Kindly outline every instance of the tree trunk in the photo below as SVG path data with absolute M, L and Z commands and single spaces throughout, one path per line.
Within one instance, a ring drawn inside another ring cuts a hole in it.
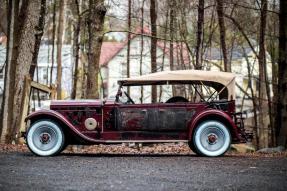
M 174 0 L 171 0 L 170 3 L 170 8 L 169 6 L 170 12 L 170 26 L 169 24 L 170 30 L 170 69 L 171 71 L 174 70 L 174 62 L 173 49 L 174 33 L 174 6 L 173 8 L 174 4 Z
M 50 84 L 52 83 L 53 79 L 53 75 L 54 59 L 54 54 L 55 50 L 54 52 L 55 44 L 55 39 L 56 23 L 55 21 L 56 17 L 56 0 L 54 0 L 53 9 L 53 25 L 52 29 L 53 27 L 52 32 L 52 64 L 50 70 Z
M 13 103 L 14 93 L 14 88 L 15 82 L 15 75 L 16 65 L 13 61 L 12 55 L 17 49 L 16 42 L 18 42 L 17 36 L 16 36 L 14 31 L 18 31 L 18 22 L 19 2 L 18 0 L 14 1 L 10 0 L 7 3 L 8 11 L 7 18 L 8 22 L 7 33 L 7 37 L 6 66 L 5 71 L 4 88 L 2 104 L 1 109 L 1 121 L 0 125 L 1 143 L 11 143 L 11 135 L 9 135 L 9 131 L 12 126 Z
M 266 20 L 267 0 L 262 0 L 261 3 L 260 31 L 259 40 L 259 117 L 259 130 L 258 128 L 259 136 L 259 148 L 264 148 L 268 147 L 268 127 L 267 120 L 266 122 L 268 112 L 266 107 L 267 103 L 265 102 L 266 98 L 266 87 L 265 74 L 266 74 L 264 65 L 266 64 L 265 59 L 265 40 Z
M 157 62 L 156 64 L 157 58 L 156 48 L 157 46 L 157 39 L 156 37 L 157 33 L 156 22 L 157 18 L 156 9 L 156 0 L 150 0 L 150 10 L 151 28 L 151 36 L 152 34 L 151 43 L 151 72 L 154 73 L 157 71 Z M 157 89 L 155 85 L 153 85 L 152 88 L 152 103 L 155 103 L 157 100 Z
M 224 13 L 223 6 L 223 0 L 217 0 L 217 11 L 218 19 L 220 34 L 220 39 L 221 47 L 223 55 L 224 61 L 224 68 L 226 72 L 231 72 L 231 65 L 228 58 L 228 53 L 226 48 L 225 37 L 225 27 L 224 18 L 223 11 Z
M 279 85 L 278 92 L 278 98 L 277 117 L 277 121 L 279 129 L 278 145 L 284 146 L 286 149 L 287 145 L 287 92 L 287 21 L 286 23 L 287 17 L 287 2 L 284 0 L 280 0 L 280 10 L 279 19 L 280 23 L 279 28 L 279 58 L 278 67 L 279 65 L 278 74 L 278 81 Z
M 272 122 L 273 122 L 271 131 L 272 139 L 272 147 L 275 147 L 277 144 L 277 136 L 278 136 L 277 132 L 278 128 L 276 118 L 277 114 L 278 96 L 278 66 L 277 51 L 276 51 L 278 47 L 277 43 L 273 43 L 279 40 L 276 36 L 277 32 L 278 26 L 271 23 L 271 25 L 270 27 L 272 31 L 271 35 L 273 36 L 269 41 L 269 45 L 271 49 L 270 52 L 271 61 L 272 65 L 272 89 L 273 93 L 272 102 L 272 112 L 271 110 Z M 275 11 L 276 11 L 277 6 L 276 4 L 276 0 L 273 0 L 272 5 L 273 3 L 272 10 Z M 274 15 L 270 18 L 273 20 L 278 18 L 278 15 Z
M 141 35 L 141 45 L 140 60 L 140 77 L 143 73 L 142 71 L 143 67 L 143 56 L 144 46 L 144 42 L 143 35 Z M 143 27 L 144 29 L 144 4 L 145 0 L 142 0 L 141 13 L 141 34 L 145 33 L 144 32 Z M 139 87 L 141 88 L 140 98 L 140 102 L 142 105 L 143 101 L 143 86 Z
M 181 4 L 180 7 L 181 7 L 180 9 L 181 25 L 179 25 L 180 36 L 182 41 L 181 44 L 182 47 L 183 45 L 184 42 L 185 47 L 187 50 L 189 54 L 188 56 L 189 63 L 188 64 L 188 69 L 191 69 L 190 57 L 189 56 L 193 57 L 193 54 L 189 46 L 187 39 L 187 34 L 188 34 L 186 22 L 186 11 L 185 11 L 188 1 L 186 1 Z M 185 64 L 185 70 L 187 66 Z M 181 54 L 182 52 L 182 48 L 181 49 Z M 182 54 L 181 55 L 182 57 Z
M 203 34 L 204 16 L 204 0 L 199 0 L 198 13 L 198 21 L 197 34 L 197 38 L 196 55 L 196 69 L 201 70 L 202 68 L 202 54 L 203 38 Z
M 254 125 L 253 134 L 255 135 L 254 140 L 255 138 L 254 143 L 256 146 L 257 149 L 259 144 L 258 133 L 258 127 L 257 106 L 257 102 L 258 102 L 255 94 L 253 89 L 251 85 L 252 81 L 252 69 L 247 55 L 245 51 L 244 47 L 242 47 L 242 51 L 245 59 L 247 63 L 248 75 L 248 83 L 250 88 L 252 101 L 253 107 L 254 121 Z M 254 62 L 253 65 L 254 67 Z
M 41 0 L 31 0 L 22 4 L 19 15 L 19 1 L 13 1 L 9 2 L 9 9 L 11 14 L 9 14 L 9 37 L 7 58 L 9 67 L 7 67 L 5 90 L 4 94 L 5 96 L 2 107 L 3 117 L 1 123 L 6 129 L 5 133 L 2 131 L 1 139 L 3 143 L 4 142 L 10 143 L 15 140 L 19 135 L 18 133 L 20 121 L 19 122 L 20 117 L 19 114 L 21 111 L 23 99 L 23 91 L 24 81 L 25 75 L 29 75 L 29 70 L 32 62 L 33 52 L 34 52 L 35 40 L 36 27 L 39 21 L 40 12 L 41 6 Z
M 130 33 L 131 29 L 131 0 L 128 0 L 128 30 L 129 32 L 127 34 L 127 41 L 128 39 L 127 48 L 127 67 L 126 65 L 127 69 L 126 67 L 127 71 L 127 76 L 125 77 L 129 78 L 130 76 L 130 41 L 131 37 Z M 130 88 L 128 85 L 127 90 L 128 95 L 130 95 Z
M 78 74 L 78 70 L 79 56 L 80 43 L 79 39 L 80 35 L 81 19 L 80 10 L 78 0 L 75 0 L 75 3 L 76 7 L 75 7 L 77 11 L 77 24 L 74 33 L 74 42 L 73 40 L 74 46 L 74 68 L 75 66 L 74 70 L 73 81 L 73 86 L 72 90 L 71 99 L 76 99 L 77 93 Z
M 167 40 L 166 42 L 167 37 L 168 21 L 168 15 L 169 11 L 168 9 L 166 10 L 165 19 L 166 19 L 164 29 L 164 40 L 163 51 L 167 50 L 166 49 Z M 162 71 L 164 71 L 165 57 L 166 54 L 164 52 L 162 55 L 161 70 Z M 163 87 L 164 86 L 160 85 L 159 98 L 159 102 L 162 102 L 162 97 Z
M 197 38 L 196 55 L 196 68 L 197 70 L 201 70 L 202 68 L 202 55 L 203 39 L 203 35 L 204 17 L 204 0 L 199 0 L 198 13 L 198 19 L 197 34 Z M 199 102 L 200 100 L 201 99 L 199 94 L 197 93 L 201 93 L 201 89 L 200 86 L 196 86 L 197 91 L 195 98 L 195 102 Z
M 0 5 L 0 18 L 3 18 L 0 21 L 0 34 L 3 33 L 7 36 L 8 34 L 7 32 L 8 28 L 7 30 L 8 24 L 7 14 L 8 12 L 8 1 L 2 1 L 2 3 Z M 4 18 L 6 19 L 3 19 Z
M 31 79 L 33 80 L 35 71 L 35 69 L 37 66 L 38 55 L 40 47 L 41 41 L 41 39 L 44 33 L 45 20 L 46 10 L 46 0 L 41 0 L 41 4 L 40 17 L 38 22 L 38 26 L 36 28 L 35 40 L 34 51 L 32 61 L 32 63 L 30 67 L 29 74 Z M 37 74 L 38 76 L 38 73 Z
M 62 63 L 61 56 L 62 50 L 61 52 L 63 40 L 63 30 L 64 18 L 65 0 L 60 0 L 59 3 L 59 19 L 58 23 L 57 40 L 57 83 L 56 81 L 57 87 L 57 98 L 58 100 L 62 99 L 62 95 L 61 97 L 62 91 L 62 85 L 61 87 L 62 79 L 61 81 L 62 75 Z
M 88 23 L 89 37 L 89 48 L 88 61 L 87 82 L 87 88 L 86 90 L 87 98 L 91 99 L 92 98 L 97 98 L 99 97 L 98 86 L 99 64 L 101 49 L 101 47 L 103 39 L 103 28 L 104 20 L 106 12 L 106 8 L 104 6 L 104 0 L 90 0 L 89 3 L 90 8 L 89 11 L 89 19 Z
M 170 62 L 170 69 L 171 71 L 175 70 L 174 63 L 174 20 L 175 14 L 174 12 L 175 0 L 171 0 L 169 5 L 170 13 L 170 22 L 169 26 L 170 30 L 170 58 L 169 56 Z M 175 96 L 175 88 L 172 84 L 172 95 Z
M 82 50 L 80 56 L 80 57 L 82 65 L 82 70 L 81 75 L 82 73 L 81 80 L 81 89 L 82 87 L 81 93 L 81 97 L 82 99 L 86 99 L 87 98 L 86 94 L 87 80 L 87 56 Z
M 174 0 L 172 0 L 170 1 L 169 12 L 170 17 L 169 26 L 169 34 L 170 38 L 169 51 L 170 51 L 169 58 L 170 66 L 170 70 L 174 70 L 173 55 L 173 40 L 174 36 L 173 38 L 174 32 L 173 33 L 174 17 Z

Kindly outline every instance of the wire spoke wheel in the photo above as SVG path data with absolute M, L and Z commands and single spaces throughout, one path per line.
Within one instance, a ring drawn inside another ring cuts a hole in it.
M 33 124 L 30 128 L 27 133 L 27 144 L 30 150 L 37 155 L 42 156 L 50 156 L 55 155 L 60 152 L 64 144 L 64 135 L 62 129 L 55 122 L 46 120 L 41 120 L 43 121 L 38 121 Z
M 196 150 L 202 155 L 207 156 L 219 156 L 225 153 L 229 148 L 231 141 L 231 137 L 229 131 L 226 126 L 222 123 L 218 121 L 206 121 L 198 126 L 195 131 L 194 136 L 194 141 Z

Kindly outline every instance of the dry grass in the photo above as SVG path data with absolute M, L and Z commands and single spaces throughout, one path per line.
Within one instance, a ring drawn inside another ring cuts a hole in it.
M 101 154 L 165 154 L 170 155 L 174 154 L 179 155 L 195 155 L 189 148 L 187 144 L 163 143 L 165 144 L 153 144 L 145 146 L 141 148 L 130 148 L 126 146 L 120 145 L 104 145 L 82 146 L 69 146 L 63 153 L 78 153 Z M 226 156 L 237 157 L 287 157 L 287 151 L 282 152 L 270 153 L 259 153 L 255 152 L 251 153 L 240 153 L 231 151 L 224 155 Z M 15 145 L 9 144 L 0 144 L 0 152 L 30 152 L 28 148 L 25 144 L 20 145 L 20 144 Z

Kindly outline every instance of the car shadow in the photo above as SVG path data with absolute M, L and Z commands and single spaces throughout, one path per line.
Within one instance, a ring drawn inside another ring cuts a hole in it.
M 51 157 L 104 157 L 108 158 L 127 157 L 134 158 L 132 157 L 152 158 L 156 158 L 176 157 L 180 158 L 181 157 L 200 158 L 210 159 L 214 159 L 219 158 L 217 159 L 224 158 L 232 158 L 237 157 L 235 158 L 240 158 L 243 156 L 226 155 L 215 157 L 206 157 L 195 154 L 153 154 L 155 153 L 147 154 L 140 154 L 142 153 L 136 154 L 132 154 L 126 153 L 128 154 L 122 153 L 118 154 L 108 153 L 61 153 L 59 154 Z M 20 154 L 29 157 L 40 157 L 30 152 L 24 152 L 22 153 L 18 153 Z
M 125 153 L 121 154 L 103 153 L 105 154 L 99 153 L 62 153 L 57 156 L 75 156 L 92 157 L 201 157 L 195 154 L 123 154 Z
M 165 157 L 201 157 L 201 156 L 194 154 L 128 154 L 120 153 L 122 154 L 104 153 L 61 153 L 57 156 L 70 156 L 87 157 L 122 157 L 145 157 L 143 158 L 150 157 L 160 157 L 158 158 Z

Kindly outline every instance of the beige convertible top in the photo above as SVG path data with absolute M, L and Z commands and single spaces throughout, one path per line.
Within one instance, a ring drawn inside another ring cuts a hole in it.
M 153 85 L 176 84 L 201 84 L 212 87 L 220 92 L 221 98 L 227 98 L 230 100 L 235 98 L 234 92 L 235 88 L 235 74 L 227 72 L 206 71 L 200 70 L 178 70 L 176 71 L 167 71 L 159 72 L 141 76 L 128 78 L 124 79 L 118 81 L 118 84 L 125 86 L 148 85 Z

